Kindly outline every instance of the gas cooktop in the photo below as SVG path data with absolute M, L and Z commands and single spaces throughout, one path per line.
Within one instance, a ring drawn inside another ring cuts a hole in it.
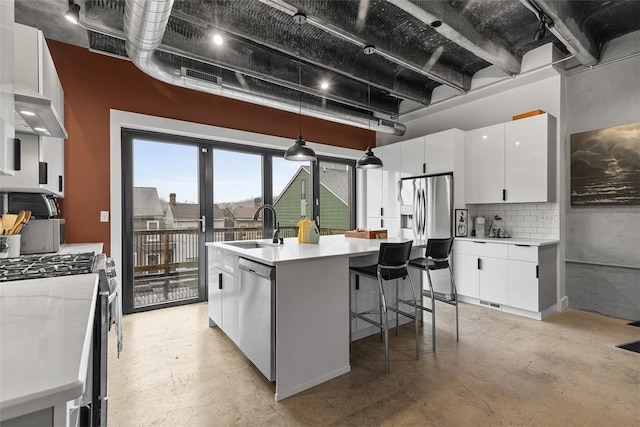
M 87 253 L 71 254 L 53 254 L 23 255 L 19 257 L 0 259 L 0 282 L 31 279 L 56 277 L 70 275 L 92 273 L 94 270 L 96 255 L 92 252 Z

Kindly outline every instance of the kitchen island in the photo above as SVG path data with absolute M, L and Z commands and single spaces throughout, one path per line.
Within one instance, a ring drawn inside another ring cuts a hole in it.
M 276 400 L 281 400 L 350 371 L 349 355 L 350 337 L 350 307 L 349 266 L 376 263 L 380 242 L 399 242 L 401 239 L 375 239 L 348 238 L 343 235 L 321 236 L 319 244 L 298 243 L 297 238 L 286 238 L 283 245 L 274 245 L 268 240 L 259 241 L 263 244 L 252 248 L 235 246 L 233 242 L 223 242 L 207 243 L 209 269 L 215 269 L 220 278 L 220 290 L 224 274 L 233 282 L 239 258 L 245 258 L 275 268 L 275 296 L 274 300 L 275 320 L 275 370 Z M 233 324 L 243 319 L 222 318 L 222 328 L 236 344 Z M 229 299 L 234 302 L 234 294 L 242 293 L 241 284 L 236 280 L 235 290 L 230 292 Z M 216 292 L 215 278 L 210 275 L 209 285 L 211 305 L 211 291 Z M 237 305 L 231 303 L 226 312 L 237 310 Z M 414 242 L 414 248 L 425 246 Z M 221 310 L 225 314 L 225 305 Z M 210 325 L 217 322 L 210 320 Z
M 98 274 L 92 273 L 50 278 L 2 282 L 0 286 L 0 335 L 2 342 L 0 349 L 0 423 L 10 425 L 66 425 L 73 422 L 67 418 L 75 414 L 67 408 L 85 393 L 87 376 L 90 360 L 93 325 L 99 278 Z

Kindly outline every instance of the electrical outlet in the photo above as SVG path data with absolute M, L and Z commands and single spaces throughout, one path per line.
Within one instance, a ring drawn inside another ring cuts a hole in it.
M 109 222 L 109 211 L 100 211 L 100 222 Z

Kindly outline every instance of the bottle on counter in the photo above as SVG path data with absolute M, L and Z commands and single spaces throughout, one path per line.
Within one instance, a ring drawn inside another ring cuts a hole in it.
M 312 222 L 311 220 L 305 217 L 306 218 L 302 219 L 297 223 L 298 227 L 298 242 L 301 243 L 308 243 L 309 241 L 308 237 L 309 235 L 309 230 L 311 226 Z
M 319 239 L 320 235 L 319 230 L 315 222 L 316 221 L 311 221 L 311 225 L 308 234 L 308 243 L 315 244 L 319 243 Z

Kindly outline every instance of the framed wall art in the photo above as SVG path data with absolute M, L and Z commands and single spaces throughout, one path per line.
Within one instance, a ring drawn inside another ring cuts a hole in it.
M 468 209 L 455 209 L 455 237 L 466 237 L 468 234 Z
M 640 123 L 635 123 L 574 134 L 570 136 L 571 166 L 571 206 L 622 205 L 640 205 Z

